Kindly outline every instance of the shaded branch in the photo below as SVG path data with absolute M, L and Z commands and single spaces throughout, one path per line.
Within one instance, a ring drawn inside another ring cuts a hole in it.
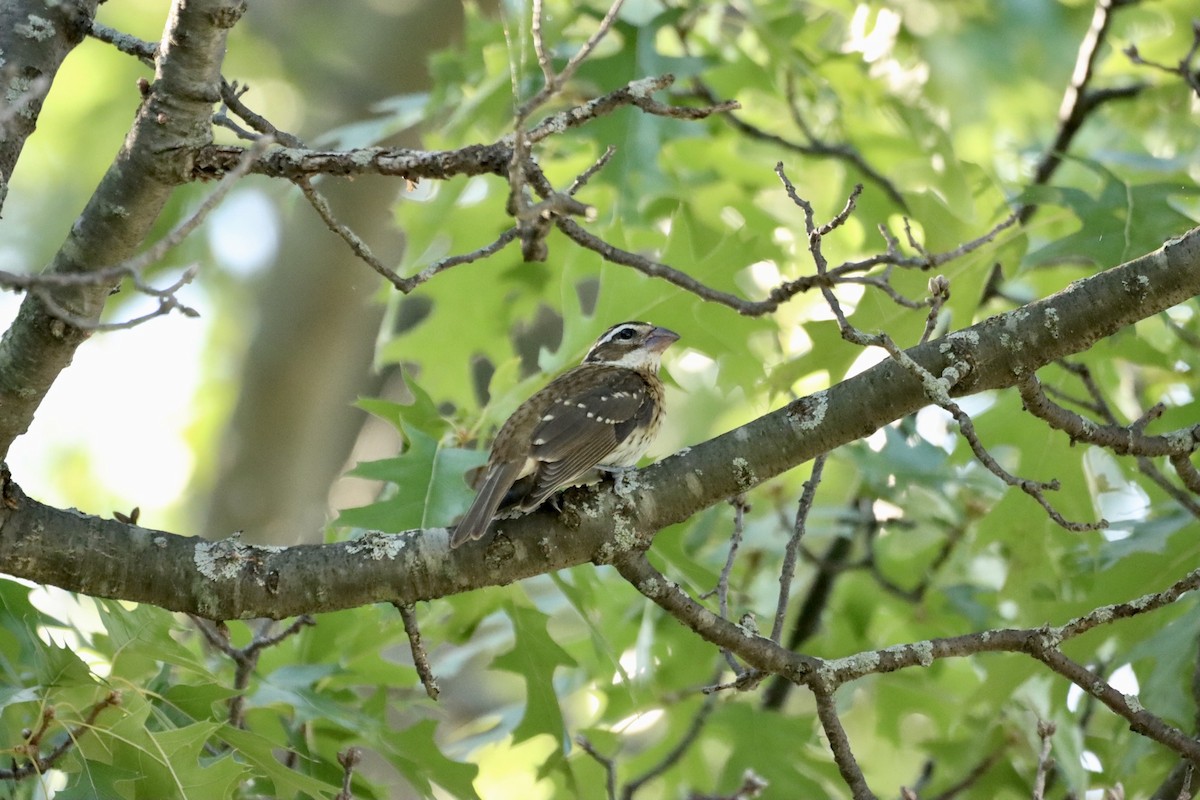
M 1150 67 L 1171 74 L 1176 75 L 1183 79 L 1197 97 L 1200 97 L 1200 71 L 1193 64 L 1200 52 L 1200 22 L 1193 20 L 1193 40 L 1186 54 L 1180 59 L 1176 65 L 1168 65 L 1149 60 L 1142 57 L 1135 45 L 1131 45 L 1123 51 L 1132 63 Z
M 898 347 L 886 333 L 868 335 L 850 323 L 830 282 L 819 284 L 820 291 L 836 320 L 842 338 L 861 347 L 882 347 L 894 361 L 919 381 L 928 399 L 951 414 L 977 460 L 1008 486 L 1018 488 L 1032 497 L 1042 506 L 1052 520 L 1065 529 L 1078 532 L 1100 529 L 1109 525 L 1104 519 L 1089 523 L 1067 521 L 1047 500 L 1045 492 L 1059 489 L 1058 481 L 1041 482 L 1018 477 L 1002 467 L 987 450 L 977 434 L 971 419 L 951 397 L 951 392 L 959 382 L 967 378 L 973 370 L 972 363 L 966 359 L 951 360 L 937 374 L 925 368 Z M 805 228 L 808 234 L 809 250 L 819 277 L 827 274 L 829 268 L 821 246 L 824 236 L 844 224 L 853 210 L 859 187 L 851 195 L 844 210 L 822 226 L 816 226 L 812 204 L 799 195 L 779 162 L 776 170 L 790 198 L 803 211 Z M 930 288 L 940 293 L 949 291 L 944 281 L 930 281 Z M 919 250 L 919 246 L 908 231 L 909 244 Z M 920 340 L 926 340 L 929 325 Z M 1012 216 L 1004 224 L 1012 224 Z
M 1093 79 L 1096 60 L 1105 41 L 1115 10 L 1128 3 L 1123 0 L 1096 0 L 1092 18 L 1078 51 L 1075 66 L 1058 111 L 1058 127 L 1053 141 L 1042 154 L 1035 167 L 1031 183 L 1036 186 L 1047 184 L 1057 170 L 1077 134 L 1092 113 L 1109 101 L 1133 97 L 1145 88 L 1143 84 L 1136 84 L 1121 88 L 1094 90 L 1089 87 Z M 1037 209 L 1036 204 L 1025 204 L 1018 207 L 1017 212 L 1022 223 L 1026 223 Z
M 213 622 L 195 615 L 189 615 L 192 621 L 210 645 L 233 661 L 235 668 L 233 687 L 239 693 L 229 700 L 229 725 L 238 728 L 244 727 L 245 701 L 251 675 L 256 668 L 263 651 L 300 632 L 304 627 L 315 625 L 317 621 L 310 615 L 305 614 L 298 617 L 288 626 L 277 632 L 273 632 L 274 621 L 269 619 L 263 621 L 246 647 L 234 647 L 228 628 L 224 622 Z
M 1161 435 L 1147 435 L 1144 431 L 1145 424 L 1129 426 L 1097 424 L 1054 403 L 1047 397 L 1040 382 L 1035 376 L 1029 376 L 1017 384 L 1025 409 L 1054 428 L 1067 433 L 1073 443 L 1080 441 L 1106 448 L 1119 455 L 1135 455 L 1147 457 L 1174 456 L 1187 458 L 1200 446 L 1200 424 Z M 1163 409 L 1157 406 L 1157 417 Z
M 428 697 L 436 702 L 440 693 L 440 688 L 437 679 L 432 670 L 419 628 L 414 605 L 410 604 L 394 603 L 401 616 L 405 630 L 410 646 L 415 668 Z
M 882 190 L 900 209 L 906 209 L 907 205 L 901 193 L 889 179 L 868 163 L 861 153 L 848 144 L 831 144 L 817 137 L 803 121 L 795 102 L 794 89 L 794 79 L 788 75 L 788 101 L 793 121 L 808 140 L 807 144 L 793 141 L 750 124 L 734 113 L 734 109 L 724 110 L 719 117 L 740 133 L 750 138 L 767 142 L 788 151 L 815 158 L 831 158 L 845 162 Z M 718 98 L 708 86 L 698 79 L 694 79 L 691 85 L 696 95 L 709 104 L 715 104 Z
M 818 685 L 811 686 L 816 702 L 817 715 L 825 733 L 836 764 L 843 780 L 851 790 L 855 800 L 875 800 L 875 796 L 868 786 L 864 776 L 852 752 L 849 740 L 838 716 L 832 690 Z

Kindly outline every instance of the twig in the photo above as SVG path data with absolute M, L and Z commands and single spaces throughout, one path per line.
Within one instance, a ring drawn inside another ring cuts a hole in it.
M 343 768 L 342 790 L 334 796 L 334 800 L 353 800 L 353 795 L 351 789 L 352 776 L 354 768 L 360 763 L 362 756 L 362 750 L 357 747 L 350 747 L 337 753 L 337 761 Z
M 589 180 L 605 166 L 616 152 L 616 148 L 610 144 L 601 156 L 587 169 L 576 177 L 568 188 L 565 193 L 569 196 L 574 196 L 578 191 L 584 187 Z
M 843 780 L 851 790 L 855 800 L 875 800 L 875 796 L 866 783 L 865 778 L 853 754 L 847 735 L 838 715 L 832 689 L 817 685 L 810 685 L 815 698 L 817 714 Z
M 1082 441 L 1103 447 L 1119 455 L 1135 455 L 1148 457 L 1181 456 L 1185 458 L 1193 453 L 1200 444 L 1200 424 L 1161 435 L 1150 436 L 1144 433 L 1145 422 L 1149 421 L 1149 416 L 1140 424 L 1127 426 L 1097 424 L 1054 403 L 1048 398 L 1036 376 L 1027 376 L 1017 384 L 1025 409 L 1051 426 L 1068 434 L 1073 442 Z M 1146 414 L 1161 414 L 1161 407 L 1156 407 Z
M 941 309 L 946 301 L 950 299 L 950 286 L 949 281 L 944 275 L 937 275 L 929 280 L 928 285 L 930 296 L 928 303 L 930 307 L 924 330 L 918 342 L 922 344 L 930 339 L 934 332 Z
M 76 328 L 96 332 L 107 332 L 130 329 L 157 317 L 165 315 L 177 310 L 188 317 L 195 318 L 199 316 L 199 312 L 171 297 L 160 298 L 158 307 L 151 312 L 116 323 L 99 323 L 74 314 L 61 305 L 45 287 L 34 287 L 31 291 L 42 303 L 49 314 L 61 322 Z M 190 281 L 191 277 L 186 271 L 185 276 Z
M 959 426 L 960 431 L 970 446 L 977 460 L 1009 486 L 1018 488 L 1035 499 L 1043 508 L 1054 522 L 1065 529 L 1075 532 L 1083 532 L 1103 529 L 1109 526 L 1108 520 L 1102 518 L 1092 522 L 1079 522 L 1067 520 L 1053 507 L 1045 495 L 1045 491 L 1057 491 L 1061 487 L 1057 479 L 1045 483 L 1017 477 L 1002 467 L 986 449 L 979 438 L 971 419 L 963 410 L 947 396 L 937 399 L 931 398 L 951 414 Z
M 544 77 L 543 87 L 518 108 L 515 115 L 512 138 L 513 151 L 508 166 L 509 196 L 507 211 L 516 221 L 517 234 L 522 244 L 522 254 L 525 261 L 544 261 L 549 254 L 545 240 L 553 218 L 567 214 L 593 215 L 594 211 L 566 196 L 551 191 L 541 204 L 532 205 L 524 190 L 528 172 L 532 164 L 529 149 L 531 143 L 525 128 L 527 119 L 532 112 L 561 91 L 581 64 L 609 31 L 625 0 L 616 0 L 589 39 L 571 58 L 559 73 L 555 74 L 543 40 L 543 5 L 541 0 L 533 0 L 531 31 L 538 62 Z M 641 92 L 631 96 L 630 101 L 636 103 L 645 99 Z
M 970 788 L 994 766 L 1000 762 L 1005 753 L 1005 747 L 1002 746 L 982 759 L 960 780 L 929 800 L 952 800 L 960 793 Z
M 814 557 L 810 559 L 816 566 L 816 573 L 812 578 L 792 626 L 785 646 L 789 651 L 796 652 L 819 630 L 835 586 L 837 578 L 846 571 L 855 537 L 848 535 L 836 535 L 820 558 Z M 782 708 L 795 683 L 778 676 L 767 688 L 764 693 L 762 707 L 770 712 Z M 854 501 L 859 513 L 856 519 L 869 528 L 878 525 L 878 521 L 872 512 L 870 499 L 860 496 Z M 801 545 L 801 554 L 807 553 Z
M 828 456 L 826 452 L 814 457 L 810 478 L 803 485 L 803 491 L 797 507 L 792 533 L 785 549 L 784 558 L 779 579 L 780 589 L 770 639 L 778 644 L 782 635 L 789 599 L 791 584 L 794 577 L 798 552 L 807 528 L 808 517 L 811 512 L 815 498 L 816 490 L 822 479 L 823 469 Z
M 142 253 L 113 266 L 74 275 L 62 274 L 44 274 L 32 276 L 16 276 L 10 273 L 0 273 L 0 285 L 34 293 L 44 305 L 49 314 L 62 322 L 82 330 L 102 331 L 130 328 L 176 309 L 191 317 L 198 316 L 198 312 L 179 302 L 174 293 L 196 276 L 196 267 L 189 267 L 174 284 L 166 289 L 154 289 L 141 279 L 142 271 L 162 258 L 189 235 L 226 196 L 238 179 L 247 174 L 255 161 L 271 143 L 270 137 L 265 137 L 244 152 L 236 167 L 225 175 L 211 194 L 186 218 L 161 239 Z M 78 285 L 102 285 L 115 282 L 126 276 L 130 277 L 137 291 L 159 298 L 159 307 L 154 311 L 124 322 L 103 324 L 81 317 L 63 306 L 50 291 L 50 287 Z
M 328 228 L 342 238 L 357 256 L 397 289 L 404 293 L 410 292 L 414 286 L 413 281 L 402 277 L 382 263 L 373 253 L 367 244 L 347 226 L 338 221 L 324 196 L 314 187 L 308 178 L 301 178 L 293 181 Z
M 615 0 L 590 37 L 584 44 L 568 61 L 560 72 L 555 74 L 548 58 L 542 38 L 542 0 L 533 0 L 533 20 L 531 24 L 535 50 L 545 80 L 542 88 L 521 106 L 517 113 L 518 127 L 535 110 L 560 91 L 565 84 L 569 82 L 580 65 L 591 53 L 612 27 L 625 0 Z
M 603 755 L 597 750 L 587 737 L 581 734 L 575 737 L 575 741 L 581 749 L 601 765 L 605 772 L 605 787 L 607 800 L 616 800 L 616 764 L 614 759 Z
M 1102 418 L 1111 429 L 1124 431 L 1103 392 L 1085 365 L 1064 361 L 1056 362 L 1080 380 L 1091 397 L 1091 401 L 1071 400 Z M 1166 492 L 1187 511 L 1196 517 L 1200 517 L 1200 502 L 1171 482 L 1146 455 L 1137 455 L 1138 469 Z M 1189 492 L 1200 494 L 1200 474 L 1191 463 L 1187 453 L 1182 451 L 1168 457 L 1177 474 Z M 1050 387 L 1041 387 L 1045 393 L 1061 395 Z M 1183 432 L 1177 431 L 1167 436 L 1179 436 Z M 1140 428 L 1136 433 L 1141 434 Z
M 1200 97 L 1200 72 L 1192 67 L 1192 62 L 1200 52 L 1200 22 L 1193 21 L 1193 41 L 1185 56 L 1174 66 L 1166 65 L 1142 58 L 1135 45 L 1131 45 L 1123 51 L 1132 63 L 1149 67 L 1181 77 L 1198 97 Z
M 1005 470 L 988 452 L 977 435 L 972 420 L 950 396 L 950 389 L 967 375 L 970 369 L 969 363 L 958 363 L 948 366 L 940 377 L 936 377 L 904 352 L 884 333 L 869 335 L 852 325 L 847 318 L 832 288 L 832 281 L 818 282 L 818 287 L 837 321 L 842 338 L 857 345 L 881 347 L 901 366 L 921 382 L 928 399 L 944 409 L 953 416 L 978 461 L 1009 486 L 1018 488 L 1033 497 L 1046 511 L 1050 518 L 1065 529 L 1078 532 L 1101 529 L 1109 525 L 1104 519 L 1089 524 L 1066 520 L 1046 499 L 1045 492 L 1059 489 L 1058 481 L 1041 482 L 1020 478 Z M 809 242 L 809 251 L 819 278 L 827 277 L 828 264 L 822 249 L 822 237 L 844 224 L 853 210 L 861 185 L 855 187 L 842 211 L 822 226 L 816 226 L 813 206 L 800 195 L 785 173 L 781 162 L 775 167 L 788 195 L 802 211 Z M 910 246 L 922 253 L 922 261 L 931 262 L 933 258 L 923 251 L 915 240 L 906 222 L 906 232 Z M 1011 215 L 1004 225 L 1013 224 Z M 1000 229 L 993 229 L 993 236 Z
M 683 757 L 697 740 L 716 704 L 716 694 L 709 694 L 679 741 L 660 761 L 636 778 L 626 783 L 622 792 L 622 800 L 631 800 L 643 786 L 663 774 Z
M 428 696 L 432 700 L 437 701 L 441 689 L 432 670 L 419 628 L 413 604 L 394 603 L 401 616 L 409 642 L 415 668 Z
M 220 88 L 223 105 L 223 109 L 214 116 L 214 123 L 220 124 L 233 130 L 240 136 L 255 141 L 264 135 L 286 147 L 297 148 L 305 147 L 304 143 L 299 137 L 279 129 L 262 116 L 251 110 L 240 99 L 248 90 L 249 86 L 241 86 L 236 82 L 230 82 L 223 79 Z M 243 131 L 224 113 L 226 109 L 233 112 L 247 123 L 259 135 L 256 136 Z
M 1050 757 L 1052 741 L 1052 737 L 1056 731 L 1056 726 L 1052 721 L 1039 720 L 1037 726 L 1037 732 L 1041 742 L 1039 753 L 1034 787 L 1032 796 L 1034 800 L 1044 800 L 1045 787 L 1047 775 L 1054 765 L 1054 760 Z
M 138 58 L 145 65 L 153 68 L 158 49 L 156 43 L 140 39 L 124 32 L 115 29 L 93 20 L 89 32 L 92 37 L 115 47 L 119 51 Z
M 502 249 L 517 238 L 518 230 L 514 227 L 506 230 L 493 242 L 468 253 L 444 258 L 432 263 L 411 278 L 407 279 L 413 287 L 425 282 L 444 270 L 461 264 L 474 262 L 491 255 Z
M 231 642 L 227 626 L 222 622 L 213 622 L 189 613 L 190 618 L 209 644 L 232 660 L 235 666 L 233 687 L 239 693 L 229 700 L 229 725 L 238 728 L 244 727 L 245 691 L 263 650 L 299 633 L 304 627 L 316 624 L 315 618 L 307 614 L 299 616 L 288 626 L 277 633 L 270 633 L 275 623 L 266 619 L 253 636 L 249 644 L 242 648 L 235 647 Z
M 729 579 L 744 532 L 745 513 L 749 510 L 749 506 L 744 495 L 737 495 L 729 501 L 734 509 L 734 524 L 726 560 L 719 577 L 715 592 L 718 598 L 719 613 L 724 619 L 729 619 L 728 594 Z M 737 661 L 733 654 L 726 649 L 722 649 L 723 656 L 735 675 L 741 675 L 744 669 Z
M 79 739 L 93 729 L 99 716 L 105 709 L 121 705 L 122 699 L 120 692 L 110 691 L 104 698 L 93 705 L 82 723 L 68 729 L 67 734 L 61 742 L 45 755 L 39 753 L 40 744 L 50 725 L 57 717 L 54 707 L 47 707 L 43 710 L 38 727 L 28 735 L 23 743 L 11 749 L 15 756 L 24 756 L 25 760 L 19 764 L 14 759 L 12 769 L 0 769 L 0 780 L 21 780 L 30 776 L 43 774 L 50 769 L 77 743 Z
M 927 667 L 939 659 L 989 652 L 1013 652 L 1028 655 L 1086 691 L 1126 721 L 1132 730 L 1189 759 L 1200 760 L 1200 741 L 1142 707 L 1135 697 L 1125 697 L 1101 677 L 1066 657 L 1059 648 L 1063 642 L 1099 625 L 1147 613 L 1174 602 L 1184 593 L 1200 588 L 1200 568 L 1193 571 L 1163 591 L 1097 610 L 1060 626 L 1023 629 L 1001 629 L 903 644 L 832 660 L 817 659 L 791 651 L 766 638 L 746 635 L 743 629 L 703 607 L 651 565 L 643 551 L 629 551 L 612 562 L 620 574 L 643 594 L 685 625 L 718 647 L 727 647 L 760 672 L 777 674 L 830 696 L 838 686 L 870 674 L 883 674 L 910 667 Z M 838 731 L 826 728 L 832 741 Z
M 799 113 L 795 100 L 793 79 L 790 73 L 787 77 L 787 99 L 792 119 L 809 144 L 802 144 L 764 130 L 747 122 L 732 112 L 737 108 L 722 109 L 721 117 L 734 128 L 748 137 L 768 142 L 789 151 L 816 158 L 835 158 L 850 164 L 868 180 L 883 190 L 888 197 L 902 209 L 908 208 L 903 196 L 891 181 L 869 164 L 856 149 L 846 144 L 830 144 L 816 137 Z M 699 79 L 693 79 L 692 88 L 699 98 L 711 104 L 716 104 L 717 98 L 714 92 Z
M 1071 79 L 1065 91 L 1058 114 L 1058 129 L 1054 140 L 1038 160 L 1032 180 L 1032 185 L 1045 185 L 1059 167 L 1074 138 L 1090 114 L 1104 102 L 1136 95 L 1145 87 L 1138 85 L 1098 92 L 1088 89 L 1093 78 L 1096 60 L 1106 37 L 1115 10 L 1125 3 L 1120 0 L 1096 0 L 1093 15 L 1088 29 L 1080 45 Z M 1037 209 L 1037 204 L 1024 204 L 1016 209 L 1023 225 Z

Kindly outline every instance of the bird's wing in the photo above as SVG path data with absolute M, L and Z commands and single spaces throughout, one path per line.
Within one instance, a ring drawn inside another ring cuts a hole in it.
M 645 379 L 633 372 L 603 375 L 596 384 L 584 387 L 550 406 L 533 432 L 531 455 L 540 463 L 534 485 L 525 503 L 527 507 L 538 504 L 555 489 L 604 461 L 635 427 L 647 402 Z

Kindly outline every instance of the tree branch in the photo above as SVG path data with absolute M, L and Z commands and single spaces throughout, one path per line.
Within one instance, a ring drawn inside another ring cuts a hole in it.
M 219 96 L 220 67 L 228 31 L 238 20 L 245 5 L 235 0 L 197 0 L 175 5 L 165 30 L 155 80 L 143 98 L 134 125 L 123 147 L 46 271 L 51 274 L 87 273 L 127 260 L 146 238 L 175 186 L 190 181 L 193 172 L 192 153 L 209 141 L 211 108 Z M 65 323 L 36 295 L 26 295 L 16 319 L 0 343 L 0 459 L 6 454 L 14 439 L 26 430 L 49 388 L 91 331 Z M 101 283 L 57 287 L 49 294 L 55 304 L 72 317 L 93 322 L 98 319 L 113 286 Z
M 265 616 L 277 618 L 383 602 L 410 603 L 517 580 L 590 561 L 608 563 L 625 551 L 648 546 L 654 533 L 845 443 L 856 440 L 929 404 L 922 384 L 903 367 L 889 360 L 817 394 L 799 399 L 748 424 L 628 476 L 636 490 L 617 495 L 609 489 L 582 489 L 566 495 L 561 513 L 550 509 L 493 524 L 495 535 L 450 553 L 444 528 L 393 536 L 371 533 L 347 542 L 277 549 L 248 547 L 236 539 L 208 542 L 48 507 L 23 496 L 15 485 L 7 485 L 7 506 L 0 509 L 0 572 L 93 595 L 126 599 L 218 619 Z M 1059 293 L 904 352 L 935 375 L 952 362 L 970 366 L 951 390 L 955 396 L 1011 386 L 1043 365 L 1085 349 L 1103 337 L 1200 293 L 1200 228 L 1147 255 L 1074 284 Z M 108 571 L 88 568 L 96 560 L 119 566 Z

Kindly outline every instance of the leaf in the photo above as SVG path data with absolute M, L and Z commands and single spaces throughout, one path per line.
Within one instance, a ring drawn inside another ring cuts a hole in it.
M 404 373 L 403 378 L 406 388 L 413 398 L 412 402 L 408 404 L 375 398 L 358 398 L 356 405 L 392 425 L 403 434 L 406 425 L 436 439 L 440 438 L 448 432 L 452 426 L 445 418 L 427 391 L 415 381 L 411 375 Z
M 389 532 L 397 532 L 419 528 L 446 526 L 465 509 L 471 493 L 463 478 L 468 469 L 482 464 L 486 456 L 479 451 L 445 446 L 422 431 L 402 423 L 401 428 L 408 443 L 406 450 L 397 457 L 358 464 L 349 475 L 388 481 L 397 487 L 391 496 L 373 504 L 342 511 L 335 524 Z
M 515 642 L 512 649 L 496 657 L 491 664 L 493 668 L 517 674 L 525 681 L 526 695 L 524 714 L 512 734 L 514 743 L 519 743 L 539 734 L 549 734 L 559 742 L 561 753 L 570 751 L 570 734 L 565 725 L 554 684 L 554 671 L 558 666 L 576 667 L 576 661 L 550 637 L 546 627 L 549 617 L 536 609 L 519 606 L 510 600 L 505 605 L 504 610 L 512 622 Z
M 295 767 L 286 766 L 276 755 L 279 743 L 252 732 L 233 728 L 226 725 L 214 730 L 215 738 L 234 748 L 239 757 L 243 759 L 270 783 L 271 795 L 281 797 L 302 794 L 317 798 L 330 798 L 341 788 L 306 774 L 304 756 L 298 759 L 300 763 Z
M 468 800 L 479 797 L 472 783 L 480 770 L 474 765 L 448 759 L 439 748 L 436 732 L 437 722 L 427 719 L 385 735 L 391 763 L 404 775 L 412 786 L 426 796 L 433 796 L 432 784 L 436 784 L 451 793 L 453 797 Z

